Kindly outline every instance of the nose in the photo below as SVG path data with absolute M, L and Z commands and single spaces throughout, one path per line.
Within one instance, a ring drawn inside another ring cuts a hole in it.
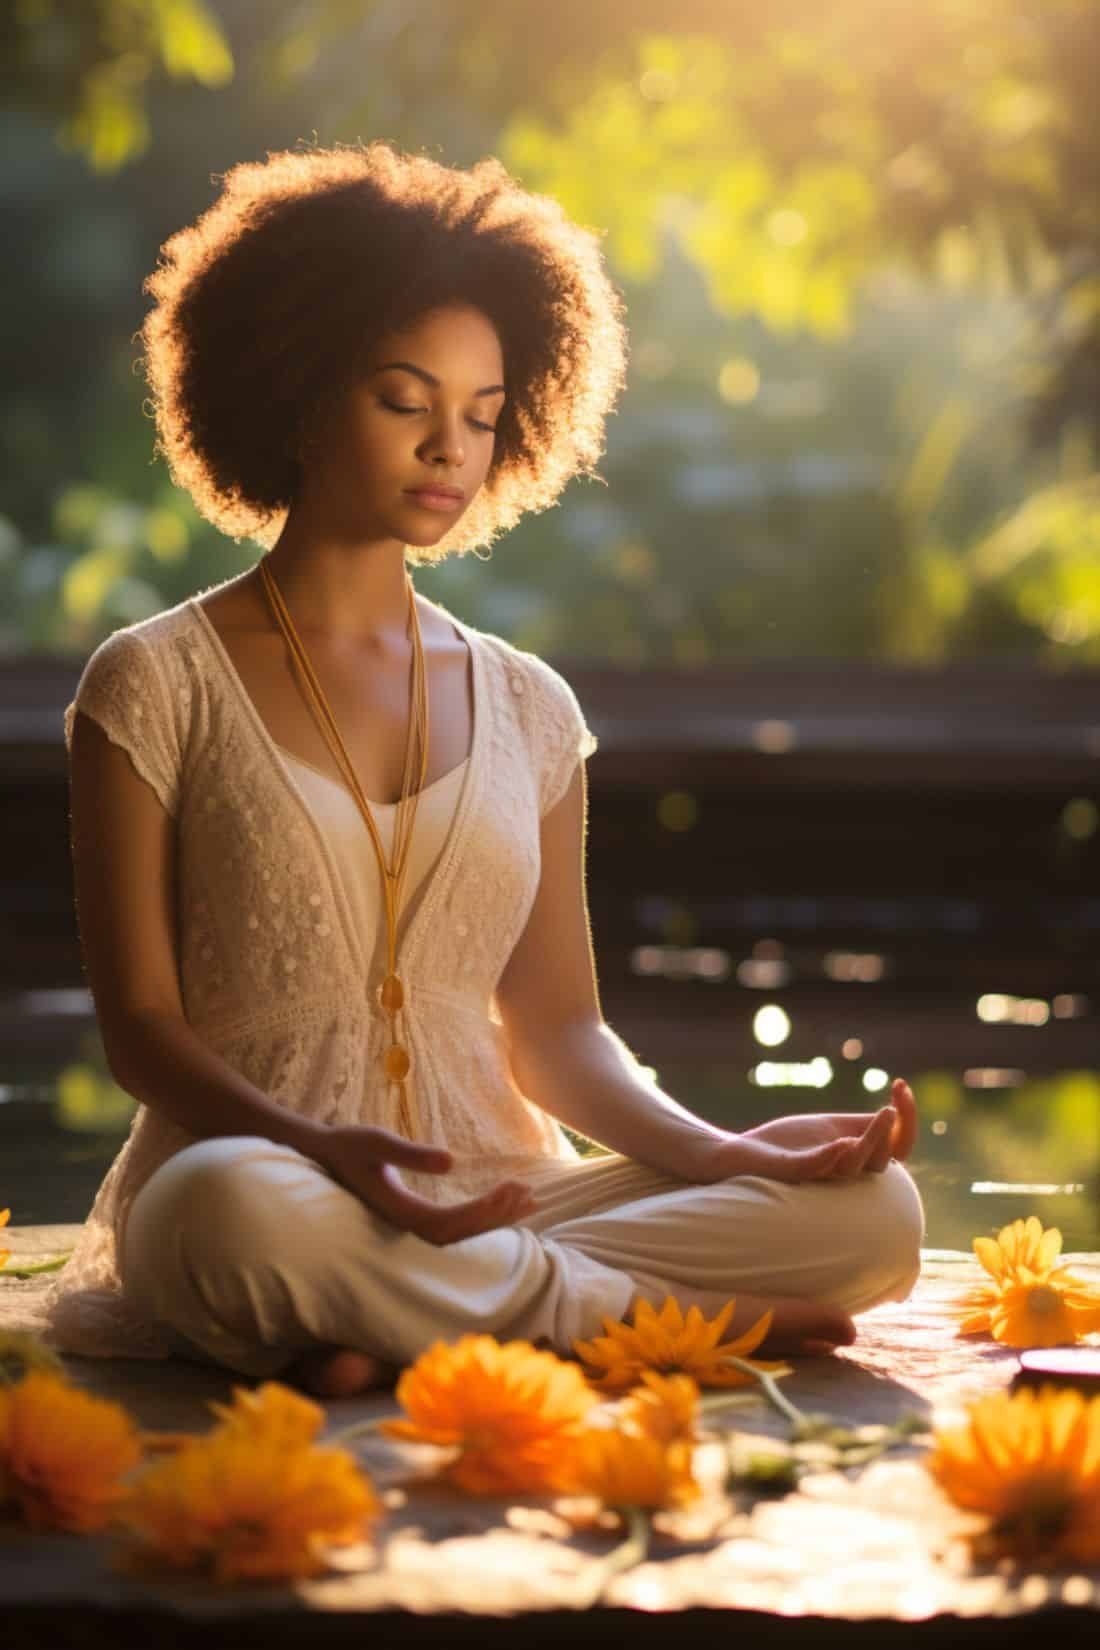
M 436 423 L 421 445 L 419 456 L 432 463 L 458 467 L 464 464 L 464 450 L 460 427 L 457 419 L 447 418 L 444 414 Z

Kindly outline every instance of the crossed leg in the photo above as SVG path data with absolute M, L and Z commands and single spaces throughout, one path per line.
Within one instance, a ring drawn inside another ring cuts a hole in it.
M 737 1293 L 737 1303 L 726 1332 L 729 1337 L 745 1331 L 768 1310 L 774 1312 L 770 1330 L 757 1352 L 767 1357 L 831 1352 L 838 1345 L 851 1345 L 858 1336 L 852 1316 L 842 1308 L 807 1297 Z M 356 1349 L 328 1345 L 309 1348 L 280 1377 L 318 1396 L 333 1398 L 353 1395 L 377 1387 L 392 1387 L 401 1369 Z M 899 1114 L 890 1141 L 892 1158 L 902 1163 L 911 1155 L 917 1132 L 916 1104 L 909 1086 L 900 1079 L 894 1083 L 890 1101 Z M 675 1291 L 683 1308 L 696 1303 L 706 1316 L 713 1316 L 723 1303 L 713 1292 L 679 1285 Z

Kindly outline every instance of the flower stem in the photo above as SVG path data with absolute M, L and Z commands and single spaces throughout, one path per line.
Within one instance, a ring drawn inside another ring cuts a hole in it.
M 601 1599 L 607 1584 L 616 1574 L 631 1568 L 644 1560 L 647 1555 L 651 1528 L 651 1519 L 648 1509 L 640 1506 L 629 1505 L 615 1508 L 629 1525 L 626 1539 L 616 1547 L 596 1566 L 594 1575 L 590 1573 L 581 1579 L 579 1604 L 583 1607 L 594 1606 Z
M 363 1420 L 326 1437 L 324 1441 L 327 1446 L 342 1445 L 354 1438 L 374 1432 L 379 1430 L 386 1420 L 392 1417 L 376 1417 L 371 1419 Z
M 760 1382 L 768 1399 L 779 1412 L 795 1426 L 800 1425 L 804 1419 L 803 1413 L 794 1405 L 784 1397 L 774 1379 L 769 1373 L 755 1366 L 749 1361 L 733 1355 L 721 1360 L 753 1376 Z
M 64 1265 L 73 1251 L 68 1251 L 52 1260 L 26 1266 L 16 1267 L 4 1266 L 0 1268 L 0 1277 L 11 1277 L 23 1279 L 40 1274 L 60 1270 Z

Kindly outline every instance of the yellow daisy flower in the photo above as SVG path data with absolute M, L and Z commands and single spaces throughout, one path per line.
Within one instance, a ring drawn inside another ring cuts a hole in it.
M 610 1507 L 664 1508 L 689 1504 L 703 1493 L 692 1471 L 692 1445 L 684 1438 L 667 1441 L 655 1436 L 630 1434 L 618 1428 L 590 1428 L 574 1441 L 569 1453 L 567 1489 L 572 1493 L 597 1497 Z
M 1000 1281 L 1009 1273 L 1025 1268 L 1034 1275 L 1050 1271 L 1061 1251 L 1062 1235 L 1058 1228 L 1044 1229 L 1038 1217 L 1031 1216 L 1026 1219 L 1018 1219 L 1001 1228 L 995 1239 L 983 1235 L 973 1239 L 974 1251 L 984 1268 L 995 1280 Z
M 581 1433 L 586 1415 L 599 1400 L 576 1366 L 521 1340 L 500 1344 L 492 1336 L 469 1334 L 452 1344 L 436 1342 L 399 1376 L 394 1393 L 410 1418 L 380 1423 L 379 1431 L 387 1436 L 459 1449 L 456 1457 L 439 1476 L 470 1493 L 496 1495 L 558 1488 L 567 1446 Z
M 134 1539 L 118 1561 L 124 1570 L 197 1570 L 218 1580 L 305 1577 L 327 1569 L 326 1547 L 363 1541 L 367 1523 L 382 1510 L 369 1478 L 348 1451 L 291 1444 L 273 1448 L 270 1439 L 243 1426 L 227 1426 L 186 1442 L 174 1455 L 153 1465 L 138 1479 L 119 1515 Z
M 979 1283 L 961 1296 L 952 1309 L 959 1319 L 958 1334 L 989 1333 L 1002 1344 L 1019 1347 L 1067 1344 L 1100 1327 L 1100 1294 L 1066 1268 L 1053 1266 L 1061 1250 L 1062 1236 L 1057 1227 L 1044 1230 L 1036 1216 L 1004 1226 L 995 1239 L 983 1236 L 973 1238 L 974 1252 L 992 1281 Z
M 989 1516 L 990 1523 L 970 1538 L 977 1557 L 1013 1556 L 1031 1562 L 1091 1565 L 1100 1562 L 1100 1398 L 1088 1399 L 1073 1389 L 1045 1385 L 1036 1392 L 1029 1389 L 983 1397 L 969 1406 L 966 1425 L 934 1434 L 933 1447 L 924 1460 L 929 1472 L 959 1506 Z
M 677 1440 L 696 1441 L 699 1391 L 697 1383 L 689 1376 L 678 1374 L 666 1376 L 652 1370 L 642 1370 L 641 1383 L 623 1403 L 619 1418 L 620 1428 L 629 1434 L 649 1436 L 663 1443 L 670 1443 Z
M 4 1209 L 0 1214 L 0 1230 L 9 1223 L 11 1213 L 10 1209 Z M 12 1251 L 0 1248 L 0 1268 L 4 1267 Z
M 108 1523 L 127 1492 L 121 1480 L 142 1458 L 137 1428 L 121 1405 L 80 1392 L 50 1370 L 32 1368 L 19 1382 L 0 1388 L 0 1516 L 15 1516 L 37 1530 L 54 1529 L 82 1532 L 100 1529 Z
M 1062 1272 L 1041 1281 L 1008 1282 L 1001 1287 L 999 1298 L 990 1310 L 990 1332 L 997 1341 L 1013 1347 L 1042 1347 L 1074 1343 L 1082 1336 L 1100 1328 L 1100 1298 L 1090 1289 Z
M 604 1317 L 605 1334 L 590 1341 L 574 1341 L 574 1351 L 590 1367 L 588 1378 L 593 1387 L 603 1391 L 622 1391 L 638 1383 L 644 1369 L 691 1375 L 700 1386 L 717 1387 L 754 1386 L 753 1376 L 722 1362 L 731 1355 L 746 1359 L 767 1335 L 774 1314 L 770 1309 L 737 1339 L 720 1344 L 721 1336 L 736 1307 L 736 1298 L 730 1299 L 713 1320 L 706 1321 L 697 1305 L 691 1305 L 685 1318 L 676 1299 L 669 1294 L 659 1314 L 648 1300 L 640 1299 L 635 1307 L 633 1327 Z M 790 1374 L 790 1365 L 753 1359 L 754 1369 L 776 1374 Z

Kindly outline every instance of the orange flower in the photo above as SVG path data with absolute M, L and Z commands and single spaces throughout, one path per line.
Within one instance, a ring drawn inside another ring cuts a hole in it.
M 1100 1564 L 1100 1397 L 1087 1399 L 1076 1390 L 1045 1385 L 1036 1392 L 1029 1389 L 983 1397 L 969 1406 L 966 1425 L 934 1434 L 933 1448 L 924 1459 L 928 1471 L 959 1506 L 988 1515 L 989 1523 L 970 1537 L 975 1554 L 984 1558 L 1014 1556 L 1033 1563 Z
M 629 1434 L 647 1436 L 667 1444 L 679 1440 L 696 1441 L 699 1389 L 693 1378 L 679 1374 L 666 1376 L 652 1370 L 642 1370 L 641 1383 L 623 1403 L 619 1419 L 620 1428 Z
M 746 1359 L 767 1335 L 774 1314 L 770 1310 L 738 1338 L 720 1345 L 720 1338 L 736 1307 L 736 1298 L 730 1299 L 713 1320 L 706 1321 L 697 1305 L 690 1306 L 686 1320 L 676 1299 L 669 1294 L 659 1316 L 650 1302 L 641 1298 L 635 1307 L 633 1327 L 604 1317 L 605 1335 L 589 1341 L 574 1341 L 574 1351 L 599 1373 L 588 1375 L 592 1386 L 604 1391 L 622 1391 L 638 1383 L 645 1369 L 691 1375 L 700 1386 L 731 1387 L 755 1385 L 754 1377 L 723 1362 L 732 1355 Z M 752 1360 L 755 1370 L 778 1374 L 790 1374 L 789 1364 Z
M 499 1344 L 492 1336 L 469 1334 L 452 1345 L 437 1341 L 400 1375 L 394 1392 L 410 1418 L 380 1423 L 383 1435 L 457 1449 L 458 1453 L 439 1476 L 470 1493 L 495 1495 L 558 1489 L 568 1448 L 582 1430 L 585 1417 L 599 1400 L 576 1366 L 520 1340 Z
M 271 1438 L 234 1423 L 184 1443 L 174 1455 L 153 1465 L 139 1478 L 119 1515 L 136 1540 L 121 1558 L 121 1568 L 140 1572 L 149 1569 L 198 1570 L 220 1581 L 311 1576 L 327 1569 L 326 1547 L 363 1541 L 368 1521 L 377 1516 L 381 1507 L 370 1481 L 348 1451 L 285 1442 L 272 1447 Z
M 136 1427 L 120 1405 L 81 1392 L 49 1370 L 33 1369 L 11 1387 L 0 1387 L 0 1512 L 12 1511 L 34 1529 L 57 1529 L 83 1532 L 104 1528 L 127 1492 L 121 1478 L 140 1462 L 141 1450 Z
M 232 1431 L 266 1439 L 270 1447 L 278 1449 L 306 1445 L 313 1441 L 324 1424 L 325 1414 L 322 1408 L 292 1389 L 278 1382 L 265 1382 L 255 1390 L 234 1386 L 232 1403 L 228 1405 L 210 1400 L 206 1406 L 220 1418 L 219 1432 Z M 141 1441 L 145 1454 L 170 1453 L 193 1441 L 196 1435 L 192 1432 L 172 1431 L 142 1431 Z M 4 1338 L 0 1335 L 0 1356 Z
M 1100 1294 L 1066 1268 L 1053 1266 L 1061 1250 L 1062 1236 L 1057 1227 L 1044 1230 L 1036 1216 L 1018 1220 L 1002 1228 L 995 1239 L 984 1236 L 973 1238 L 974 1252 L 992 1281 L 976 1285 L 955 1303 L 959 1334 L 988 1332 L 1002 1344 L 1019 1347 L 1056 1345 L 1075 1342 L 1080 1336 L 1100 1328 Z
M 268 1381 L 253 1390 L 237 1386 L 233 1387 L 233 1400 L 230 1405 L 208 1400 L 208 1407 L 220 1418 L 221 1430 L 264 1439 L 271 1448 L 278 1450 L 312 1443 L 324 1425 L 325 1413 L 321 1406 L 280 1382 Z
M 8 1223 L 10 1219 L 10 1209 L 6 1209 L 0 1212 L 0 1229 L 4 1228 Z M 4 1267 L 10 1255 L 11 1251 L 7 1249 L 0 1249 L 0 1268 Z
M 628 1433 L 618 1428 L 590 1428 L 574 1441 L 569 1453 L 567 1488 L 573 1493 L 596 1496 L 611 1508 L 659 1508 L 683 1505 L 697 1499 L 703 1492 L 692 1471 L 692 1448 L 688 1439 L 678 1438 L 668 1441 L 652 1435 Z

